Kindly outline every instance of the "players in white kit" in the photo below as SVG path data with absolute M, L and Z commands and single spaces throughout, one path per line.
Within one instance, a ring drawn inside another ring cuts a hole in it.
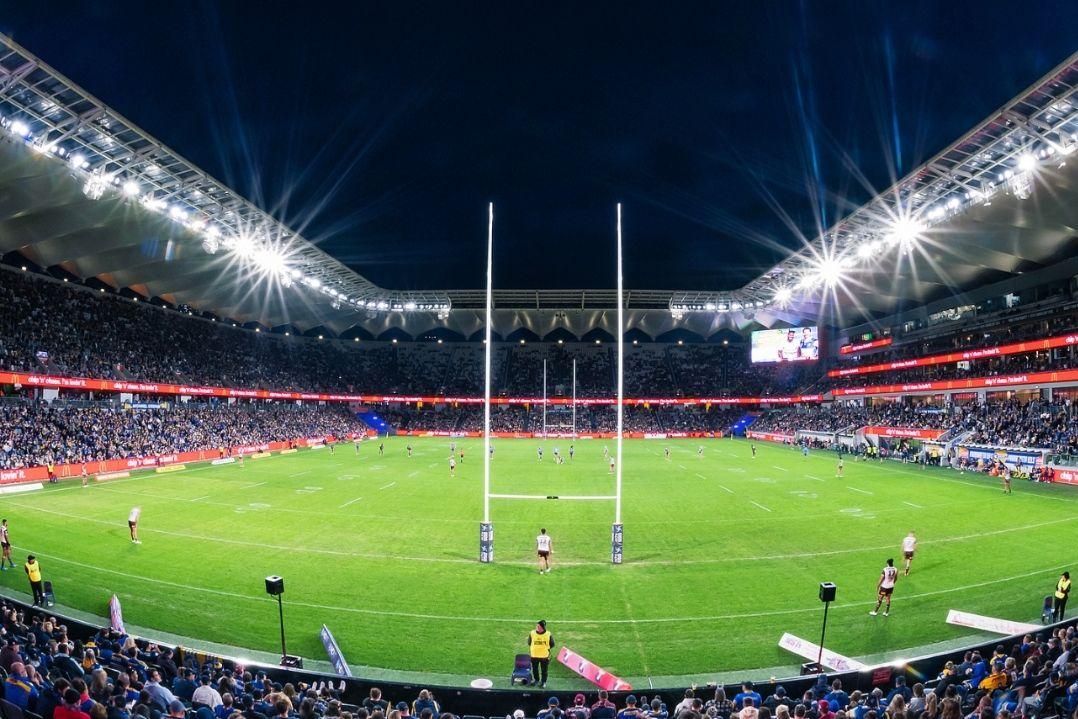
M 542 528 L 536 539 L 536 544 L 539 567 L 539 574 L 549 573 L 551 569 L 550 559 L 552 554 L 552 539 L 547 533 L 546 529 Z
M 904 559 L 904 575 L 907 576 L 909 575 L 912 562 L 916 549 L 917 542 L 915 534 L 912 529 L 902 542 L 902 548 Z
M 877 584 L 877 590 L 878 596 L 875 608 L 868 613 L 872 616 L 876 617 L 882 604 L 886 603 L 883 614 L 885 617 L 889 616 L 893 591 L 897 580 L 898 572 L 893 559 L 888 559 L 886 564 L 881 573 L 880 578 Z

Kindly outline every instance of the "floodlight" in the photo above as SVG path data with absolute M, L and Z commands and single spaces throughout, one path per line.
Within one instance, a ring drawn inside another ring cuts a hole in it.
M 10 132 L 15 135 L 24 138 L 30 134 L 30 128 L 26 123 L 19 120 L 15 120 L 9 125 Z
M 279 251 L 268 251 L 259 255 L 256 259 L 258 263 L 265 271 L 276 274 L 281 274 L 286 271 L 285 262 L 285 258 Z
M 792 290 L 788 287 L 781 287 L 774 293 L 774 300 L 777 304 L 784 305 L 788 303 L 792 298 Z
M 878 249 L 878 243 L 871 241 L 860 244 L 856 251 L 857 257 L 864 260 L 872 258 L 876 253 Z
M 137 196 L 140 192 L 139 184 L 132 180 L 128 180 L 123 183 L 122 188 L 123 194 L 129 197 Z
M 409 301 L 404 304 L 404 309 L 409 311 L 417 309 L 416 308 L 416 303 L 413 301 Z
M 1023 153 L 1018 159 L 1017 164 L 1018 169 L 1023 172 L 1032 172 L 1037 169 L 1038 165 L 1037 158 L 1031 153 Z
M 172 220 L 179 222 L 186 222 L 187 214 L 179 205 L 174 205 L 169 208 L 169 215 Z
M 213 255 L 219 250 L 219 243 L 216 238 L 207 234 L 203 239 L 201 243 L 202 249 L 208 254 Z
M 923 232 L 925 228 L 921 223 L 911 218 L 904 217 L 897 220 L 892 226 L 887 236 L 887 240 L 894 244 L 899 244 L 905 250 L 909 248 L 919 237 Z
M 80 153 L 76 153 L 71 157 L 69 161 L 72 166 L 79 169 L 83 169 L 89 165 L 84 155 Z
M 236 254 L 243 258 L 248 258 L 254 255 L 256 251 L 256 246 L 254 241 L 249 235 L 240 233 L 236 238 L 233 250 Z

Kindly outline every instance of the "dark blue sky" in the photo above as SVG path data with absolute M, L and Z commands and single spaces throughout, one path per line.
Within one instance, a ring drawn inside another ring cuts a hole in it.
M 629 287 L 732 289 L 759 274 L 809 233 L 870 196 L 863 182 L 880 189 L 939 150 L 1078 49 L 1078 3 L 1073 2 L 861 2 L 542 3 L 241 3 L 2 3 L 0 29 L 176 150 L 278 216 L 370 279 L 393 288 L 479 287 L 483 282 L 486 201 L 496 201 L 497 285 L 505 287 L 607 287 L 613 284 L 613 203 L 625 202 L 626 280 Z

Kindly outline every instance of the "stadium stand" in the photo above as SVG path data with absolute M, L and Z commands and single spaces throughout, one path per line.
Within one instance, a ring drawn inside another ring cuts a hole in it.
M 234 661 L 141 639 L 111 627 L 97 628 L 2 599 L 0 627 L 5 642 L 0 654 L 0 676 L 4 677 L 2 706 L 5 719 L 246 719 L 451 719 L 487 709 L 515 717 L 591 717 L 591 709 L 607 707 L 619 716 L 646 719 L 747 719 L 763 717 L 810 719 L 856 718 L 937 719 L 1026 717 L 1033 719 L 1071 715 L 1078 704 L 1078 671 L 1072 657 L 1078 652 L 1078 635 L 1072 621 L 1026 635 L 952 654 L 939 655 L 876 679 L 865 673 L 821 674 L 756 688 L 751 684 L 687 689 L 681 701 L 671 692 L 640 696 L 601 692 L 558 699 L 556 695 L 448 691 L 443 706 L 440 692 L 408 685 L 335 680 L 325 676 L 256 665 L 238 665 Z

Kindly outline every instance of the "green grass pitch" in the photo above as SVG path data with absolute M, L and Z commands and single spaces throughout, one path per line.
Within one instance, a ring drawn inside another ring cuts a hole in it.
M 624 464 L 625 565 L 609 564 L 612 501 L 492 500 L 497 562 L 482 566 L 477 560 L 482 498 L 481 441 L 456 440 L 467 454 L 454 479 L 448 474 L 449 439 L 389 438 L 382 458 L 374 441 L 364 444 L 358 457 L 350 445 L 216 467 L 202 466 L 79 487 L 77 480 L 30 494 L 0 498 L 20 568 L 0 574 L 0 585 L 26 591 L 21 564 L 29 550 L 37 554 L 61 604 L 105 616 L 108 596 L 118 594 L 129 624 L 252 650 L 275 651 L 279 646 L 276 602 L 264 594 L 263 577 L 278 573 L 286 579 L 285 610 L 290 653 L 324 660 L 317 630 L 326 622 L 352 665 L 418 672 L 412 679 L 504 679 L 535 620 L 545 618 L 557 641 L 640 686 L 663 686 L 738 670 L 789 667 L 800 661 L 776 646 L 784 630 L 817 642 L 822 612 L 817 583 L 829 579 L 840 588 L 830 614 L 827 647 L 855 658 L 972 636 L 970 631 L 944 624 L 948 608 L 1031 622 L 1062 568 L 1076 569 L 1077 492 L 1073 488 L 1016 482 L 1013 496 L 1004 496 L 994 479 L 909 465 L 846 461 L 845 477 L 836 477 L 836 455 L 760 443 L 754 460 L 746 440 L 626 441 Z M 573 462 L 555 466 L 550 451 L 568 441 L 546 441 L 544 462 L 536 461 L 536 440 L 500 440 L 492 466 L 493 493 L 608 496 L 615 485 L 602 456 L 603 440 L 579 440 Z M 891 617 L 868 617 L 880 568 L 912 528 L 921 542 L 912 575 L 897 584 Z M 554 571 L 537 573 L 533 539 L 542 525 L 554 538 Z M 127 541 L 126 514 L 135 505 L 142 506 L 141 546 Z M 580 686 L 584 682 L 554 663 L 552 686 Z

